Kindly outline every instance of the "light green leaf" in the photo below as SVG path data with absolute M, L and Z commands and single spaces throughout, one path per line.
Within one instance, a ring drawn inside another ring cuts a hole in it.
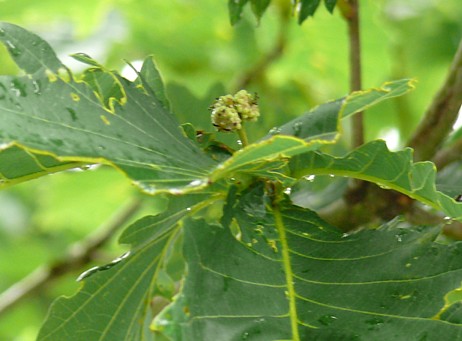
M 321 0 L 300 0 L 300 5 L 299 16 L 298 20 L 299 24 L 303 23 L 308 17 L 313 16 L 319 5 Z
M 71 74 L 61 64 L 47 44 L 37 36 L 11 24 L 1 23 L 0 40 L 10 48 L 12 57 L 29 75 L 22 77 L 0 77 L 0 121 L 3 128 L 0 134 L 0 141 L 5 145 L 12 143 L 34 154 L 49 155 L 62 162 L 105 163 L 120 169 L 134 180 L 135 184 L 148 193 L 167 191 L 178 193 L 185 190 L 201 188 L 205 185 L 208 172 L 216 163 L 184 136 L 177 121 L 163 106 L 159 99 L 116 74 L 100 68 L 88 84 L 74 81 Z
M 441 192 L 437 191 L 435 184 L 436 174 L 436 168 L 432 162 L 412 162 L 412 149 L 408 148 L 398 152 L 390 152 L 384 141 L 377 140 L 366 144 L 343 157 L 335 157 L 317 152 L 302 154 L 292 159 L 290 166 L 292 170 L 291 176 L 295 178 L 312 175 L 324 175 L 328 174 L 355 178 L 373 182 L 383 187 L 393 189 L 443 212 L 454 219 L 462 220 L 462 203 L 458 203 L 452 198 Z
M 440 229 L 431 227 L 399 228 L 397 222 L 346 236 L 322 220 L 314 212 L 294 206 L 287 202 L 275 203 L 265 195 L 260 187 L 238 197 L 236 203 L 228 205 L 233 217 L 230 221 L 239 232 L 233 236 L 229 228 L 193 220 L 185 222 L 184 254 L 188 265 L 188 272 L 182 291 L 174 303 L 155 320 L 155 328 L 175 340 L 406 340 L 436 339 L 457 340 L 462 333 L 461 320 L 450 319 L 447 313 L 457 308 L 451 299 L 460 287 L 462 279 L 462 266 L 459 260 L 462 250 L 462 244 L 441 245 L 435 242 Z

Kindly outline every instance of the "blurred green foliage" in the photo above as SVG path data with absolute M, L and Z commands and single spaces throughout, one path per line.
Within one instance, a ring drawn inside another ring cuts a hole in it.
M 70 2 L 54 0 L 2 0 L 0 4 L 0 20 L 15 23 L 38 34 L 51 43 L 60 56 L 75 71 L 77 66 L 64 57 L 70 53 L 85 52 L 109 67 L 122 71 L 126 66 L 125 60 L 135 62 L 153 54 L 163 75 L 174 110 L 182 122 L 191 122 L 199 129 L 214 130 L 208 120 L 208 107 L 215 97 L 235 90 L 245 82 L 248 90 L 259 93 L 263 117 L 258 125 L 249 125 L 251 140 L 260 138 L 272 127 L 280 124 L 318 104 L 348 94 L 348 52 L 346 26 L 337 10 L 331 15 L 323 8 L 300 26 L 295 18 L 290 18 L 285 1 L 275 1 L 258 25 L 249 8 L 245 8 L 242 21 L 231 27 L 226 1 L 208 0 L 83 0 Z M 414 76 L 419 82 L 414 93 L 374 108 L 366 116 L 366 131 L 368 139 L 380 136 L 388 129 L 396 128 L 403 142 L 409 136 L 442 81 L 462 34 L 462 7 L 459 0 L 361 1 L 364 88 L 378 86 L 384 81 Z M 113 170 L 102 168 L 92 171 L 56 174 L 0 192 L 0 291 L 4 290 L 42 264 L 58 259 L 67 246 L 90 233 L 111 216 L 135 191 L 122 175 Z M 58 283 L 18 306 L 0 319 L 0 340 L 33 340 L 53 297 L 75 291 L 77 273 L 72 273 Z M 0 74 L 15 74 L 17 70 L 4 48 L 0 46 Z M 101 255 L 102 263 L 123 252 L 112 244 L 106 254 Z M 272 62 L 265 64 L 266 55 L 275 52 Z

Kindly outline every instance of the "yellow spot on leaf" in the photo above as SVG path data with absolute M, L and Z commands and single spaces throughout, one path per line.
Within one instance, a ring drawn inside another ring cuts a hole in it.
M 106 116 L 102 115 L 100 117 L 104 124 L 109 125 L 110 125 L 110 121 L 108 120 Z
M 444 297 L 445 304 L 442 308 L 436 315 L 432 317 L 432 319 L 437 320 L 439 320 L 442 314 L 448 310 L 451 306 L 462 301 L 462 286 L 460 287 L 455 289 L 447 293 Z
M 52 82 L 56 82 L 58 78 L 57 79 L 57 75 L 50 70 L 48 69 L 44 71 L 46 72 L 45 73 L 48 78 L 49 82 L 54 83 Z
M 72 100 L 76 101 L 76 102 L 80 100 L 80 96 L 79 95 L 75 93 L 71 93 L 70 95 L 72 99 Z

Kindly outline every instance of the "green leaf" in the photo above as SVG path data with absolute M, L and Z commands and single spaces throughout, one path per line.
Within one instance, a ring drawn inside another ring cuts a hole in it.
M 295 178 L 312 175 L 324 175 L 328 174 L 355 178 L 373 182 L 385 188 L 393 189 L 443 212 L 454 219 L 462 220 L 462 203 L 458 203 L 452 198 L 443 193 L 436 190 L 435 182 L 436 176 L 436 168 L 432 162 L 412 162 L 412 148 L 407 148 L 398 152 L 390 152 L 384 141 L 377 140 L 366 144 L 343 157 L 336 157 L 316 152 L 302 154 L 292 159 L 290 165 L 292 171 L 291 176 Z
M 6 23 L 0 23 L 0 41 L 2 41 L 15 61 L 18 66 L 27 73 L 32 75 L 37 72 L 42 72 L 45 68 L 55 73 L 59 70 L 64 67 L 52 49 L 49 44 L 18 26 Z
M 234 25 L 241 19 L 242 11 L 243 11 L 243 7 L 247 4 L 248 0 L 228 0 L 228 8 L 230 20 L 231 24 Z
M 94 268 L 83 274 L 84 285 L 76 295 L 70 298 L 59 298 L 52 306 L 49 314 L 38 336 L 38 341 L 49 340 L 109 340 L 141 340 L 140 336 L 150 323 L 149 317 L 150 305 L 155 285 L 159 277 L 164 281 L 166 262 L 169 251 L 173 245 L 181 228 L 180 220 L 197 209 L 193 207 L 199 203 L 199 207 L 205 206 L 215 199 L 201 195 L 190 194 L 180 197 L 175 197 L 171 199 L 168 210 L 156 216 L 148 216 L 141 219 L 129 227 L 120 238 L 120 243 L 129 243 L 132 247 L 128 257 L 98 268 Z
M 26 151 L 36 154 L 49 155 L 62 162 L 105 163 L 120 169 L 147 193 L 170 191 L 176 193 L 205 186 L 208 171 L 217 164 L 183 135 L 178 122 L 164 107 L 161 101 L 143 88 L 122 78 L 117 74 L 100 68 L 93 72 L 91 78 L 87 72 L 88 83 L 74 81 L 72 76 L 59 62 L 49 46 L 37 36 L 14 25 L 1 23 L 0 40 L 12 49 L 11 56 L 29 75 L 22 77 L 0 77 L 0 122 L 4 128 L 0 134 L 0 141 L 5 145 L 13 143 Z
M 450 318 L 447 313 L 459 308 L 452 297 L 461 288 L 462 268 L 459 258 L 462 253 L 462 244 L 441 245 L 435 242 L 440 229 L 431 227 L 399 228 L 399 222 L 390 223 L 375 230 L 367 230 L 346 236 L 322 220 L 313 212 L 292 205 L 286 201 L 274 205 L 259 187 L 241 196 L 234 205 L 229 205 L 233 217 L 231 224 L 241 232 L 233 236 L 229 228 L 194 220 L 185 221 L 184 255 L 188 265 L 188 273 L 181 293 L 170 307 L 155 319 L 154 327 L 174 340 L 372 340 L 457 339 L 462 331 L 461 321 Z
M 258 22 L 259 22 L 264 12 L 265 12 L 271 1 L 272 0 L 250 0 L 253 13 L 254 13 L 257 18 Z
M 83 163 L 73 162 L 61 162 L 54 158 L 46 155 L 34 154 L 19 147 L 14 145 L 1 147 L 0 158 L 0 188 L 3 188 L 24 181 L 48 174 L 68 169 L 87 166 Z
M 340 136 L 340 118 L 344 118 L 366 109 L 382 101 L 402 95 L 413 89 L 413 80 L 406 79 L 386 83 L 379 88 L 355 92 L 345 98 L 320 105 L 307 113 L 279 127 L 273 128 L 267 136 L 261 141 L 236 152 L 233 156 L 217 167 L 210 176 L 211 181 L 216 181 L 237 172 L 256 175 L 261 175 L 263 167 L 266 171 L 266 175 L 272 179 L 288 183 L 289 179 L 284 172 L 284 167 L 289 158 L 298 154 L 318 149 L 323 145 L 335 143 Z
M 146 58 L 138 75 L 138 82 L 146 89 L 155 97 L 160 101 L 166 110 L 171 111 L 171 107 L 169 102 L 161 75 L 158 69 L 152 56 Z
M 265 138 L 268 138 L 273 135 L 287 135 L 299 137 L 307 141 L 311 141 L 321 139 L 335 141 L 338 137 L 339 129 L 339 118 L 345 118 L 357 113 L 365 110 L 383 101 L 393 98 L 401 96 L 413 90 L 415 81 L 412 79 L 403 79 L 390 82 L 385 82 L 381 87 L 365 90 L 353 92 L 345 98 L 319 105 L 303 115 L 279 127 L 273 128 Z
M 309 16 L 313 16 L 319 5 L 321 0 L 300 0 L 300 5 L 299 16 L 298 20 L 299 24 L 303 23 Z
M 333 13 L 333 11 L 337 2 L 337 0 L 324 0 L 325 6 L 330 13 Z

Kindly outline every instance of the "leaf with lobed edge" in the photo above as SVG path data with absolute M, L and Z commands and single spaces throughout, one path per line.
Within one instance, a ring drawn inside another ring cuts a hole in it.
M 24 181 L 48 174 L 79 167 L 86 167 L 87 163 L 71 162 L 61 162 L 50 156 L 46 155 L 34 154 L 19 147 L 12 144 L 0 147 L 0 188 L 4 188 Z
M 236 152 L 233 156 L 217 167 L 210 176 L 211 182 L 238 172 L 246 174 L 253 174 L 254 170 L 259 170 L 263 165 L 269 170 L 271 162 L 275 164 L 271 175 L 274 179 L 279 178 L 289 179 L 287 175 L 280 171 L 286 169 L 280 164 L 288 161 L 293 156 L 318 149 L 324 145 L 335 143 L 341 135 L 340 119 L 351 116 L 383 101 L 403 95 L 414 89 L 414 80 L 404 79 L 385 83 L 381 87 L 367 90 L 354 92 L 345 98 L 319 105 L 303 115 L 279 127 L 273 128 L 268 135 L 258 142 Z
M 109 164 L 126 173 L 141 189 L 150 194 L 165 192 L 181 193 L 205 187 L 207 183 L 207 174 L 217 164 L 184 136 L 175 118 L 164 107 L 163 103 L 142 87 L 100 67 L 87 56 L 79 55 L 80 59 L 93 66 L 92 79 L 89 84 L 76 80 L 58 59 L 48 44 L 37 36 L 12 24 L 0 23 L 0 40 L 9 48 L 12 58 L 28 74 L 23 77 L 0 77 L 0 121 L 3 128 L 0 141 L 4 145 L 12 143 L 30 153 L 50 156 L 61 162 L 96 163 Z
M 184 255 L 189 269 L 182 289 L 176 300 L 154 320 L 153 328 L 173 340 L 254 340 L 259 341 L 282 340 L 393 340 L 436 339 L 457 340 L 462 336 L 461 320 L 451 319 L 449 312 L 460 309 L 451 297 L 460 289 L 462 281 L 462 242 L 445 245 L 434 242 L 441 230 L 437 227 L 399 228 L 399 220 L 374 229 L 346 235 L 322 220 L 312 211 L 294 206 L 285 199 L 275 205 L 265 194 L 260 185 L 239 196 L 230 197 L 224 213 L 227 217 L 220 225 L 209 224 L 202 220 L 187 220 L 184 224 L 185 230 Z
M 343 157 L 336 157 L 315 152 L 298 155 L 290 160 L 291 176 L 298 179 L 309 175 L 324 175 L 328 174 L 355 178 L 372 182 L 386 188 L 393 189 L 434 208 L 443 212 L 448 216 L 458 220 L 462 220 L 462 204 L 436 189 L 435 181 L 436 177 L 436 166 L 430 162 L 412 162 L 412 148 L 406 148 L 402 151 L 394 152 L 389 151 L 384 141 L 378 140 L 367 143 Z
M 54 302 L 38 336 L 38 341 L 55 340 L 85 340 L 104 341 L 123 340 L 127 341 L 142 340 L 141 336 L 151 323 L 150 314 L 152 296 L 159 276 L 166 276 L 166 266 L 170 250 L 174 245 L 182 228 L 181 219 L 216 200 L 213 196 L 201 194 L 187 194 L 183 196 L 171 196 L 168 209 L 155 216 L 147 216 L 139 220 L 127 228 L 118 241 L 123 244 L 131 244 L 130 252 L 109 264 L 91 269 L 82 274 L 80 278 L 83 282 L 83 286 L 77 294 L 69 298 L 62 297 Z

